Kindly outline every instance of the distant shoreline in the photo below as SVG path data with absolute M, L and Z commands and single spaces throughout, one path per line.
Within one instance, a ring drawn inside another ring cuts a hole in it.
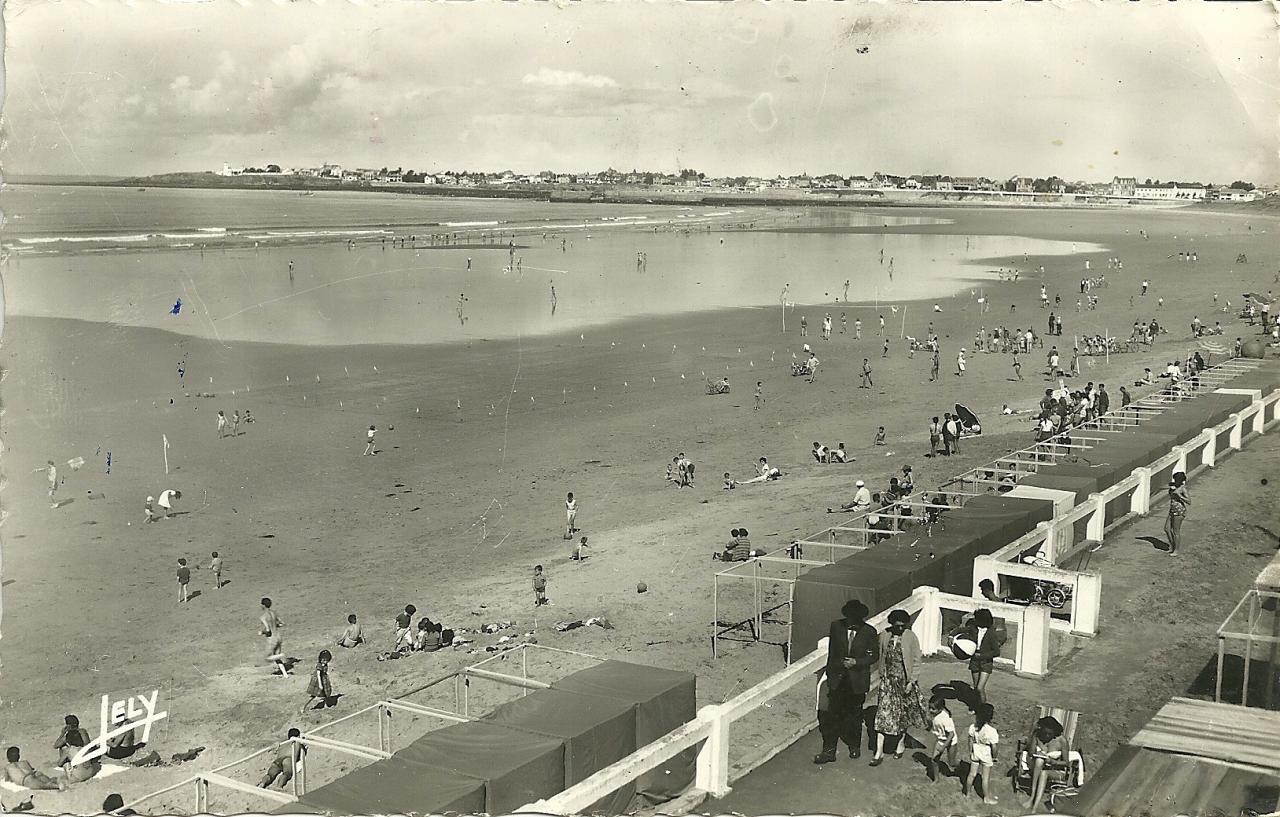
M 1014 194 L 992 191 L 876 190 L 770 191 L 759 193 L 739 191 L 715 192 L 620 185 L 593 190 L 577 186 L 545 185 L 510 187 L 468 187 L 404 183 L 366 184 L 355 185 L 316 177 L 292 175 L 270 176 L 223 176 L 212 173 L 182 173 L 117 179 L 78 179 L 56 180 L 50 177 L 11 178 L 11 183 L 53 186 L 79 186 L 237 190 L 270 190 L 308 192 L 358 192 L 469 198 L 532 200 L 553 203 L 643 204 L 688 206 L 937 207 L 972 207 L 1022 209 L 1202 209 L 1215 211 L 1280 209 L 1280 201 L 1183 203 L 1099 201 L 1068 194 Z

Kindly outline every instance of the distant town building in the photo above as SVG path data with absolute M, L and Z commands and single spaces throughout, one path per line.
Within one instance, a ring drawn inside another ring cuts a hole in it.
M 1135 177 L 1113 177 L 1109 192 L 1112 196 L 1132 198 L 1136 195 L 1137 182 Z
M 1171 183 L 1137 185 L 1134 197 L 1139 199 L 1152 200 L 1201 200 L 1205 198 L 1206 192 L 1205 188 L 1197 186 L 1181 186 Z

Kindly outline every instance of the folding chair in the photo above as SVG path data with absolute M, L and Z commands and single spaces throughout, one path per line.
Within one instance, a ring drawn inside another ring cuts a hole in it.
M 1074 796 L 1085 781 L 1085 769 L 1083 757 L 1075 748 L 1075 735 L 1080 713 L 1072 710 L 1040 706 L 1038 710 L 1037 722 L 1043 717 L 1052 717 L 1063 726 L 1063 739 L 1067 748 L 1067 758 L 1045 759 L 1042 772 L 1050 775 L 1044 794 L 1049 798 L 1049 811 L 1056 810 L 1056 798 Z M 1017 741 L 1016 764 L 1013 770 L 1013 787 L 1015 792 L 1023 792 L 1029 795 L 1032 791 L 1034 763 L 1030 750 L 1034 740 L 1034 722 L 1026 738 Z

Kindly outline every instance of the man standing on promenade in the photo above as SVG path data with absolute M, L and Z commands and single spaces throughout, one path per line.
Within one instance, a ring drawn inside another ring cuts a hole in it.
M 828 660 L 824 671 L 826 676 L 826 693 L 818 708 L 818 722 L 823 744 L 822 751 L 812 760 L 816 764 L 834 763 L 840 739 L 846 743 L 851 758 L 860 758 L 863 729 L 863 714 L 872 668 L 879 660 L 879 642 L 876 630 L 865 622 L 869 610 L 860 600 L 847 601 L 842 609 L 843 618 L 832 622 L 829 632 Z

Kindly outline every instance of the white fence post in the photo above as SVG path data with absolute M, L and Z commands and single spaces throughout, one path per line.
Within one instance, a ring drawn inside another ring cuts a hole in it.
M 1100 615 L 1101 597 L 1101 575 L 1093 572 L 1082 572 L 1078 574 L 1072 604 L 1072 635 L 1092 636 L 1097 634 Z
M 1025 609 L 1019 628 L 1015 673 L 1021 676 L 1042 677 L 1047 674 L 1050 632 L 1050 612 L 1047 606 L 1033 605 Z
M 1056 565 L 1057 564 L 1056 555 L 1059 548 L 1062 531 L 1057 528 L 1052 520 L 1048 521 L 1037 523 L 1037 530 L 1043 530 L 1044 535 L 1044 539 L 1041 545 L 1044 557 Z
M 1178 454 L 1178 459 L 1174 471 L 1179 472 L 1186 473 L 1187 469 L 1188 451 L 1188 446 L 1176 446 L 1174 452 Z
M 1264 433 L 1265 427 L 1265 405 L 1260 399 L 1253 401 L 1252 408 L 1254 411 L 1252 418 L 1253 422 L 1252 427 L 1252 431 L 1259 434 Z
M 1242 445 L 1243 419 L 1239 413 L 1233 412 L 1229 417 L 1235 422 L 1230 433 L 1229 443 L 1230 447 L 1237 450 L 1241 449 Z
M 1087 501 L 1092 504 L 1093 510 L 1088 519 L 1086 538 L 1096 541 L 1100 541 L 1104 538 L 1106 504 L 1101 493 L 1091 493 Z
M 728 784 L 729 770 L 728 756 L 729 744 L 729 721 L 722 714 L 722 706 L 710 705 L 701 708 L 698 712 L 698 719 L 711 723 L 710 734 L 699 750 L 697 758 L 695 787 L 717 797 L 724 797 L 731 790 Z
M 914 589 L 913 596 L 921 602 L 921 610 L 912 628 L 920 643 L 923 655 L 931 655 L 937 652 L 942 646 L 942 619 L 937 597 L 939 592 L 937 588 L 926 586 L 921 586 Z
M 1216 465 L 1216 447 L 1217 436 L 1211 428 L 1205 430 L 1204 434 L 1206 441 L 1201 451 L 1201 461 L 1204 466 L 1213 467 Z
M 1150 512 L 1152 470 L 1148 467 L 1140 467 L 1135 469 L 1133 473 L 1138 477 L 1138 484 L 1131 497 L 1131 513 L 1144 516 Z
M 976 556 L 973 561 L 973 570 L 971 594 L 973 598 L 982 598 L 980 584 L 982 580 L 991 580 L 999 590 L 999 578 L 995 561 L 991 556 Z

